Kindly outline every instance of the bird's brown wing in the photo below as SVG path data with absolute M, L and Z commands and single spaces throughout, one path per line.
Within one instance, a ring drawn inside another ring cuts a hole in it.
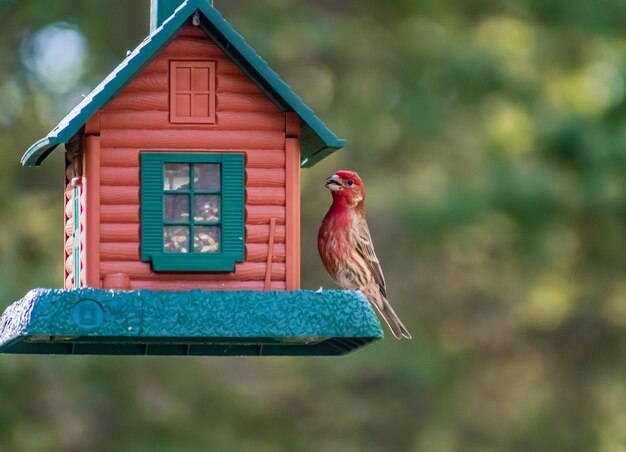
M 379 287 L 382 295 L 386 298 L 386 286 L 380 263 L 375 253 L 371 237 L 367 223 L 363 217 L 356 225 L 356 250 L 363 258 L 368 268 Z

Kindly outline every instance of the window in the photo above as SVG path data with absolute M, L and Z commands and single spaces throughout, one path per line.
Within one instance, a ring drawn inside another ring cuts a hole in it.
M 153 271 L 234 271 L 235 262 L 244 261 L 244 154 L 150 153 L 141 154 L 141 261 L 152 263 Z
M 216 118 L 215 111 L 215 86 L 215 73 L 216 63 L 212 61 L 170 61 L 170 123 L 215 123 Z

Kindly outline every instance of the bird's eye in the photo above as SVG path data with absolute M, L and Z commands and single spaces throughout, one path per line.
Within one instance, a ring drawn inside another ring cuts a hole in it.
M 348 186 L 352 186 L 354 182 L 352 180 L 348 179 L 346 183 L 347 183 Z

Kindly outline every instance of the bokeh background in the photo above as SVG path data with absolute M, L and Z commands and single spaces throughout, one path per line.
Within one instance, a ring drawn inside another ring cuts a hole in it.
M 333 286 L 317 258 L 315 233 L 330 200 L 322 181 L 338 168 L 358 170 L 367 184 L 369 225 L 386 275 L 390 298 L 416 339 L 399 343 L 389 338 L 352 355 L 335 358 L 149 358 L 0 356 L 0 451 L 417 451 L 421 452 L 562 451 L 626 451 L 626 1 L 476 0 L 465 2 L 434 0 L 317 0 L 215 0 L 223 14 L 339 135 L 349 139 L 348 147 L 303 173 L 303 287 Z M 62 286 L 62 153 L 56 154 L 40 168 L 20 168 L 19 158 L 31 143 L 43 136 L 148 33 L 149 0 L 0 0 L 0 309 L 24 295 L 30 288 Z

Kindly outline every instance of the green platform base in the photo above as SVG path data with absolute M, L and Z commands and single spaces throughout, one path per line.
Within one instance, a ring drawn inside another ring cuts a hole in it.
M 360 292 L 335 290 L 324 291 L 256 292 L 213 292 L 198 290 L 182 292 L 141 290 L 137 291 L 109 291 L 89 288 L 72 290 L 50 289 L 34 289 L 23 298 L 8 307 L 0 319 L 0 353 L 39 354 L 213 356 L 325 356 L 346 354 L 383 337 L 381 326 L 369 303 Z

